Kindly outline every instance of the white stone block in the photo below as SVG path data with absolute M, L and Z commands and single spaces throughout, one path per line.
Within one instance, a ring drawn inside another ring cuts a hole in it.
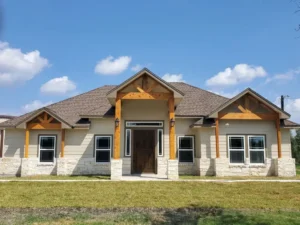
M 291 177 L 296 176 L 296 170 L 295 159 L 293 158 L 279 158 L 275 164 L 275 168 L 277 171 L 277 175 L 280 177 Z
M 179 168 L 178 160 L 168 160 L 168 179 L 175 180 L 177 180 L 179 177 L 179 173 L 178 166 Z
M 111 162 L 111 180 L 121 180 L 122 176 L 122 163 L 123 165 L 122 159 L 112 159 Z

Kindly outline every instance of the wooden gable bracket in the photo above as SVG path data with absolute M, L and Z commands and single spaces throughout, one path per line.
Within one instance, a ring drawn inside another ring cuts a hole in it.
M 45 112 L 35 118 L 40 122 L 33 121 L 36 119 L 34 119 L 27 123 L 27 129 L 61 129 L 62 127 L 61 123 L 56 120 L 51 116 Z M 54 119 L 55 121 L 55 122 L 53 121 Z

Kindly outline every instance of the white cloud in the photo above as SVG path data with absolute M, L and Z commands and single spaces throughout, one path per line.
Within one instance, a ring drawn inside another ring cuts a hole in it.
M 227 87 L 237 85 L 237 84 L 249 82 L 259 77 L 265 77 L 267 74 L 263 67 L 259 66 L 254 66 L 246 64 L 238 64 L 231 68 L 226 68 L 224 71 L 220 72 L 211 78 L 206 81 L 206 86 Z
M 137 72 L 141 70 L 143 68 L 142 65 L 138 64 L 137 64 L 131 68 L 132 71 Z
M 33 102 L 27 104 L 22 107 L 22 111 L 24 112 L 28 112 L 44 107 L 53 103 L 52 101 L 46 102 L 44 103 L 38 100 L 36 100 L 32 101 Z
M 287 99 L 285 103 L 285 110 L 289 113 L 291 114 L 291 121 L 292 119 L 295 123 L 296 122 L 300 123 L 300 98 L 296 99 Z
M 67 76 L 62 76 L 64 77 L 60 77 L 52 79 L 47 82 L 41 86 L 40 90 L 42 93 L 51 94 L 65 94 L 69 92 L 77 90 L 76 89 L 76 85 L 73 81 L 69 80 Z
M 118 58 L 114 59 L 114 57 L 112 56 L 108 56 L 107 58 L 100 60 L 97 64 L 95 68 L 95 73 L 101 74 L 104 75 L 116 75 L 121 73 L 125 71 L 128 67 L 131 61 L 131 57 L 127 56 L 122 56 Z
M 217 91 L 209 90 L 209 91 L 214 93 L 218 95 L 225 96 L 223 97 L 231 98 L 235 96 L 240 93 L 239 90 L 238 90 L 231 92 Z
M 23 53 L 20 49 L 10 47 L 8 43 L 0 41 L 0 85 L 8 85 L 13 84 L 19 82 L 26 81 L 31 79 L 42 71 L 46 67 L 50 65 L 47 59 L 40 56 L 40 52 L 37 50 L 32 51 L 27 53 Z
M 272 82 L 274 81 L 278 82 L 292 80 L 296 77 L 294 76 L 300 74 L 300 69 L 295 69 L 297 70 L 291 70 L 285 73 L 281 74 L 277 74 L 272 77 L 266 79 L 266 83 Z
M 168 82 L 185 82 L 185 80 L 183 80 L 183 75 L 181 74 L 172 74 L 166 73 L 168 74 L 163 75 L 162 79 Z

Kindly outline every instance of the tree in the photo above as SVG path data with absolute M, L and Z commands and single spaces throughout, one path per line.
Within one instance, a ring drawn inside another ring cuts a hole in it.
M 296 134 L 294 137 L 292 134 L 291 138 L 292 152 L 292 157 L 295 158 L 297 164 L 300 164 L 300 129 L 296 130 Z

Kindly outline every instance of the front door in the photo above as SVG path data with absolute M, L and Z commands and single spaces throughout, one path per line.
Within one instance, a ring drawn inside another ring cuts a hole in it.
M 155 171 L 155 131 L 153 130 L 134 130 L 133 141 L 133 173 L 154 173 Z

